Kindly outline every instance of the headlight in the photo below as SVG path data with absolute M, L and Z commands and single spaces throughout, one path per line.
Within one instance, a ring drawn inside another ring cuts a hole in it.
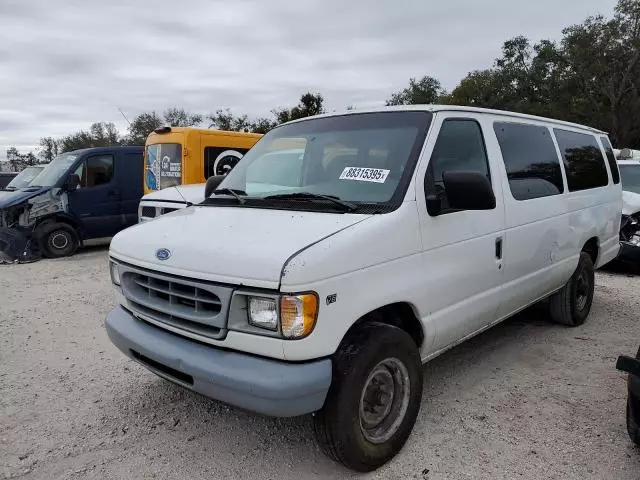
M 254 326 L 274 331 L 276 331 L 278 327 L 278 319 L 277 304 L 275 298 L 257 297 L 249 297 L 248 301 L 249 319 L 249 323 Z
M 118 264 L 115 263 L 111 261 L 109 262 L 110 268 L 110 274 L 112 283 L 118 286 L 120 286 L 120 278 L 119 273 Z
M 282 295 L 280 309 L 281 313 L 281 326 L 283 337 L 291 339 L 297 339 L 305 337 L 313 331 L 316 322 L 318 310 L 318 298 L 316 294 L 311 293 L 296 295 Z

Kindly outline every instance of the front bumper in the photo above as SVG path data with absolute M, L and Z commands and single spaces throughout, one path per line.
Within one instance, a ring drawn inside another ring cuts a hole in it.
M 291 417 L 313 412 L 322 408 L 331 382 L 332 370 L 331 359 L 326 359 L 305 363 L 291 363 L 252 356 L 244 353 L 224 350 L 205 345 L 168 332 L 138 319 L 122 307 L 116 307 L 106 318 L 106 328 L 111 341 L 125 354 L 161 377 L 206 396 L 244 409 L 276 417 Z

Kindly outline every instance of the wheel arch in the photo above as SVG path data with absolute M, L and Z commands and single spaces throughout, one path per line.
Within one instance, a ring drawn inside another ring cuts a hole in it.
M 347 331 L 341 341 L 342 342 L 364 325 L 373 322 L 394 326 L 401 329 L 410 335 L 416 344 L 419 351 L 423 345 L 425 340 L 425 333 L 416 308 L 411 303 L 402 301 L 389 304 L 379 307 L 367 313 L 359 318 Z
M 595 236 L 588 239 L 584 244 L 580 252 L 584 252 L 590 255 L 594 266 L 596 266 L 599 258 L 600 248 L 600 243 L 598 237 Z

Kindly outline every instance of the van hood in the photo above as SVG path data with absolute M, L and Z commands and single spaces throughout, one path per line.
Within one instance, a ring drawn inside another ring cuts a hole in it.
M 139 266 L 172 274 L 231 284 L 273 289 L 279 288 L 283 268 L 288 259 L 308 246 L 366 219 L 372 215 L 323 213 L 220 206 L 197 206 L 166 214 L 153 221 L 136 225 L 117 234 L 111 242 L 110 255 L 116 259 Z M 169 249 L 169 257 L 165 260 L 159 260 L 156 255 L 159 249 Z
M 640 212 L 640 194 L 635 193 L 630 191 L 622 191 L 623 208 L 622 213 L 628 216 Z
M 0 191 L 0 209 L 8 208 L 21 203 L 39 195 L 50 189 L 50 187 L 27 187 L 23 189 L 12 191 Z
M 147 194 L 142 197 L 141 201 L 157 201 L 180 202 L 184 202 L 184 200 L 193 204 L 201 203 L 204 199 L 205 184 L 193 184 L 189 185 L 183 185 L 167 188 Z

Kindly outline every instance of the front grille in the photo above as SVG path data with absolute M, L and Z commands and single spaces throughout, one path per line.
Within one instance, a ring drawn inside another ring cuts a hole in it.
M 226 334 L 227 315 L 232 289 L 218 285 L 142 270 L 132 267 L 121 265 L 121 287 L 133 313 L 141 318 L 206 337 L 218 339 Z
M 141 216 L 145 217 L 154 218 L 156 215 L 156 211 L 155 207 L 143 206 L 141 210 Z

